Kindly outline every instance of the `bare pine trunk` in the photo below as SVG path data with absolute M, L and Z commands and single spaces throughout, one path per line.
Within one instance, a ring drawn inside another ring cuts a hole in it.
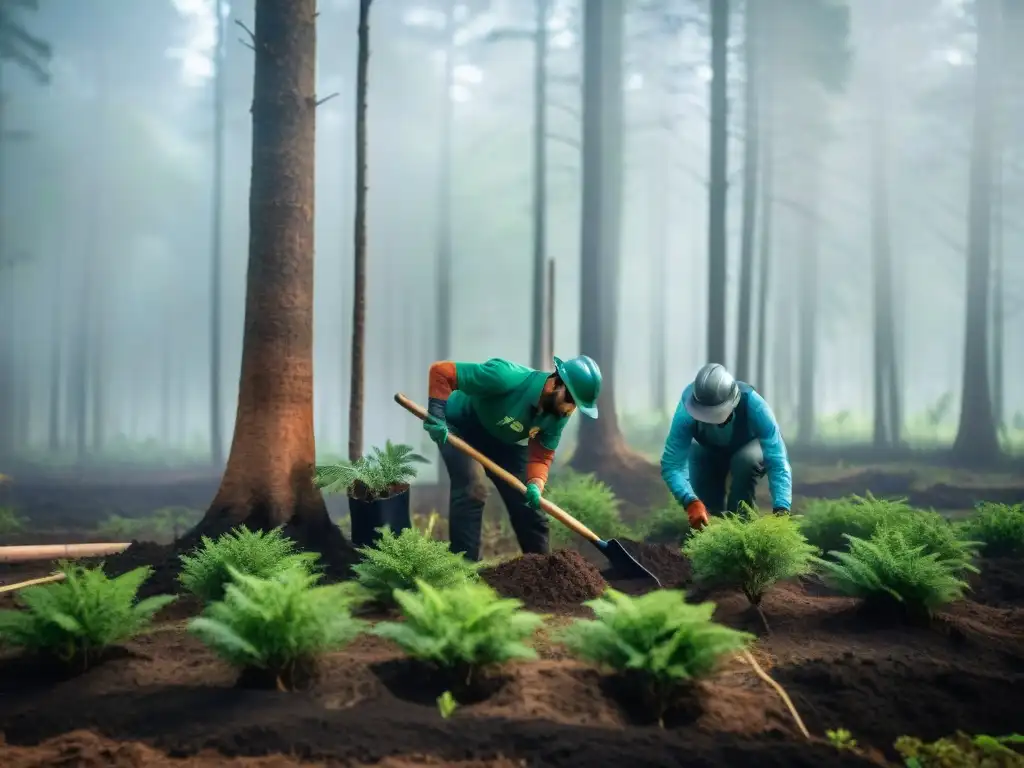
M 450 359 L 453 354 L 453 335 L 451 305 L 452 262 L 451 199 L 453 109 L 452 90 L 454 75 L 455 0 L 448 0 L 445 31 L 446 38 L 445 47 L 444 84 L 438 177 L 438 214 L 436 252 L 437 268 L 437 331 L 437 350 L 434 359 L 443 360 Z
M 545 315 L 546 237 L 546 185 L 547 81 L 546 73 L 548 0 L 536 0 L 536 16 L 534 80 L 533 191 L 533 287 L 531 333 L 531 365 L 538 370 L 546 369 L 550 363 L 545 357 Z
M 710 86 L 710 128 L 708 258 L 709 262 L 707 359 L 711 362 L 726 363 L 726 318 L 727 242 L 726 238 L 728 125 L 727 72 L 729 29 L 729 0 L 711 0 L 711 66 L 713 74 Z
M 798 372 L 797 431 L 801 441 L 810 442 L 816 438 L 816 388 L 819 300 L 819 237 L 820 221 L 819 217 L 820 159 L 820 145 L 812 149 L 812 156 L 806 166 L 806 208 L 798 259 L 798 339 L 797 356 Z M 820 139 L 816 136 L 811 140 L 817 143 Z
M 216 64 L 214 103 L 214 158 L 212 203 L 210 299 L 210 443 L 211 459 L 215 467 L 222 468 L 224 460 L 221 395 L 221 311 L 222 289 L 222 223 L 223 219 L 225 75 L 224 70 L 225 46 L 225 22 L 223 0 L 215 0 L 217 20 Z
M 254 529 L 286 524 L 300 544 L 323 550 L 328 536 L 340 536 L 330 521 L 320 492 L 311 482 L 315 453 L 313 422 L 313 333 L 316 65 L 316 0 L 257 0 L 255 10 L 252 163 L 249 212 L 250 236 L 241 373 L 233 437 L 221 485 L 199 530 L 221 529 L 242 522 Z
M 743 179 L 743 201 L 741 239 L 741 254 L 736 361 L 735 375 L 741 380 L 747 381 L 752 373 L 751 356 L 751 326 L 754 271 L 754 259 L 759 151 L 758 55 L 759 37 L 757 3 L 747 0 L 745 14 L 745 45 L 746 67 L 744 132 L 745 139 Z
M 366 176 L 367 170 L 366 147 L 366 107 L 369 54 L 369 17 L 371 0 L 360 0 L 356 89 L 356 179 L 354 235 L 354 290 L 350 387 L 348 452 L 350 461 L 356 461 L 361 457 L 363 450 L 365 363 L 365 324 L 367 283 L 366 252 L 367 248 L 366 231 Z
M 994 113 L 999 61 L 998 42 L 998 0 L 979 0 L 977 7 L 977 41 L 974 118 L 970 156 L 968 226 L 968 261 L 966 287 L 965 339 L 961 414 L 953 451 L 963 462 L 984 463 L 996 459 L 1000 453 L 989 382 L 988 338 L 991 255 L 991 202 Z

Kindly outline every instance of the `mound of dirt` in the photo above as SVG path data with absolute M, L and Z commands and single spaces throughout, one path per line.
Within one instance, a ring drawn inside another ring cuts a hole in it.
M 972 591 L 968 594 L 971 600 L 982 605 L 995 606 L 1009 606 L 1020 607 L 1024 606 L 1024 562 L 1019 558 L 985 558 L 979 564 L 981 573 L 973 575 L 969 580 Z
M 678 547 L 666 544 L 652 544 L 623 539 L 618 539 L 624 548 L 646 569 L 655 576 L 664 588 L 673 589 L 680 589 L 688 585 L 692 577 L 692 569 L 690 563 L 681 553 Z M 623 579 L 614 569 L 607 569 L 601 573 L 604 578 L 615 586 Z
M 563 549 L 547 555 L 528 554 L 481 571 L 482 578 L 503 596 L 521 599 L 528 608 L 544 610 L 565 606 L 572 606 L 599 597 L 608 585 L 598 569 L 575 550 Z

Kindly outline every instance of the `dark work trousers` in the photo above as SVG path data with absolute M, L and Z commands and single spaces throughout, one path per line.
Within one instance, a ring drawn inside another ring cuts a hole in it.
M 546 554 L 549 548 L 547 515 L 527 506 L 523 495 L 499 478 L 488 472 L 477 462 L 447 443 L 439 448 L 450 479 L 449 524 L 450 549 L 456 553 L 463 553 L 468 560 L 479 561 L 483 510 L 490 490 L 486 482 L 489 478 L 496 486 L 509 515 L 509 519 L 523 554 Z M 449 429 L 501 467 L 524 482 L 528 448 L 523 445 L 502 443 L 488 434 L 472 414 L 455 423 L 448 421 Z
M 765 474 L 762 451 L 758 440 L 752 440 L 733 452 L 726 448 L 708 448 L 694 441 L 691 445 L 689 456 L 689 466 L 690 480 L 695 494 L 705 505 L 710 514 L 720 515 L 723 510 L 737 511 L 741 501 L 753 507 L 758 482 Z M 728 501 L 726 505 L 726 485 L 730 474 Z

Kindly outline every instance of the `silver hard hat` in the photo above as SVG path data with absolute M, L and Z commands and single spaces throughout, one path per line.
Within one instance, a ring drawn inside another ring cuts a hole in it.
M 739 403 L 741 395 L 739 387 L 735 379 L 721 364 L 711 363 L 702 367 L 696 375 L 690 392 L 685 401 L 685 409 L 696 421 L 717 425 L 726 422 Z

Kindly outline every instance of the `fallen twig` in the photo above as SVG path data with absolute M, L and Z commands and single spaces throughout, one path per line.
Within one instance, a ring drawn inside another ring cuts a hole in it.
M 56 573 L 48 576 L 32 579 L 7 585 L 0 586 L 0 593 L 15 591 L 22 588 L 61 581 L 67 577 L 64 573 Z
M 779 696 L 787 708 L 805 738 L 810 740 L 811 736 L 788 694 L 780 684 L 768 675 L 754 658 L 747 650 L 741 651 L 741 656 L 752 668 L 756 675 L 772 688 Z

